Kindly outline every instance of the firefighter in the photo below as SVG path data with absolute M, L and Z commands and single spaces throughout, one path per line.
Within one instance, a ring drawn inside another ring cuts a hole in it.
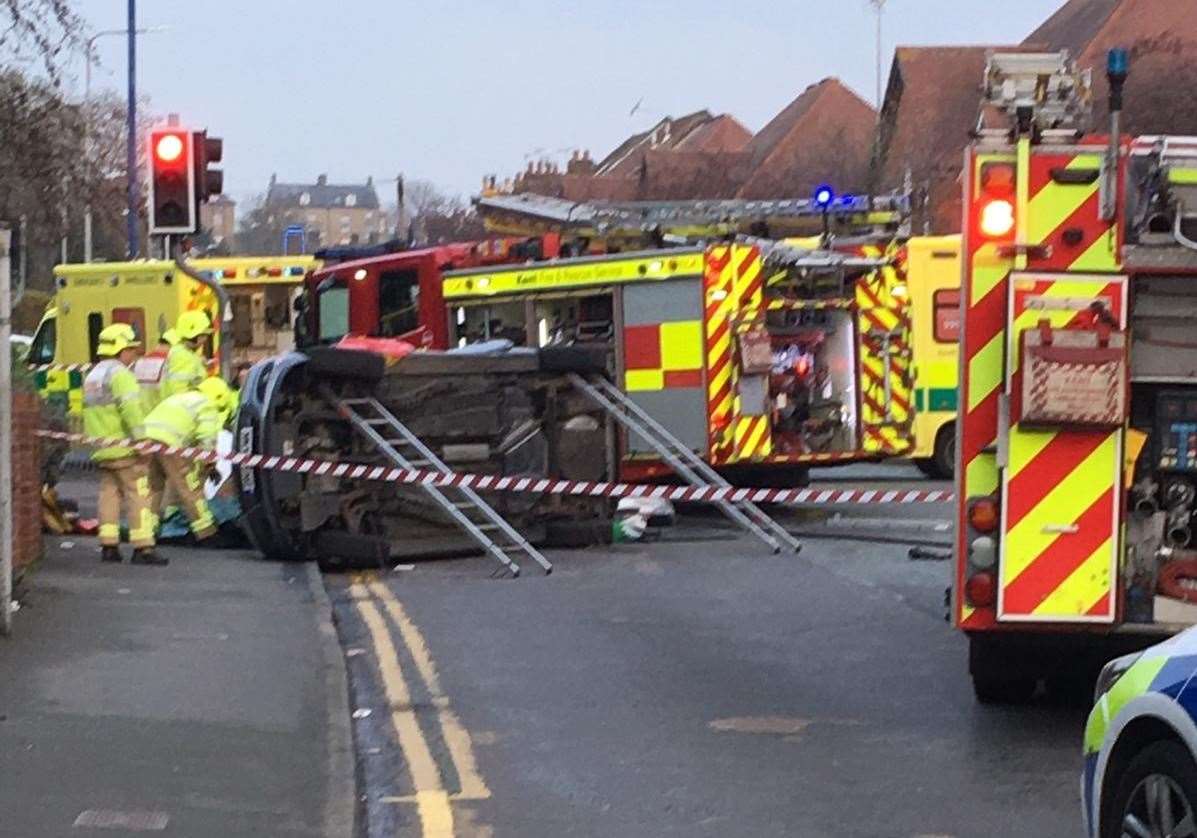
M 131 561 L 138 564 L 165 564 L 164 560 L 154 550 L 155 515 L 150 505 L 150 495 L 147 459 L 126 446 L 109 446 L 95 450 L 92 457 L 101 469 L 98 508 L 100 522 L 101 560 L 108 562 L 121 562 L 119 549 L 121 508 L 123 503 L 129 526 L 129 539 L 134 549 Z M 142 435 L 144 422 L 139 385 L 128 365 L 136 360 L 141 343 L 131 325 L 117 323 L 107 327 L 100 332 L 97 354 L 103 359 L 93 367 L 84 380 L 84 429 L 89 436 L 135 439 Z
M 218 434 L 230 415 L 233 403 L 233 393 L 222 379 L 211 377 L 205 379 L 194 389 L 168 396 L 146 417 L 144 438 L 175 447 L 199 447 L 215 449 Z M 165 487 L 169 486 L 188 516 L 191 530 L 197 540 L 202 541 L 215 535 L 217 531 L 216 523 L 203 492 L 204 481 L 211 468 L 200 463 L 193 463 L 176 455 L 155 454 L 149 471 L 153 509 L 160 512 Z
M 180 313 L 172 336 L 176 342 L 172 344 L 167 355 L 165 374 L 159 395 L 162 399 L 197 387 L 207 376 L 206 364 L 199 350 L 203 338 L 212 334 L 212 325 L 206 313 L 200 310 Z M 172 333 L 169 329 L 164 338 Z

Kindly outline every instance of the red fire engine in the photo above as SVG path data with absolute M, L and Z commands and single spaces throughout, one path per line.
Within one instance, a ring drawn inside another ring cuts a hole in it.
M 1109 66 L 1111 126 L 1108 136 L 1083 133 L 1090 106 L 1090 79 L 1063 54 L 992 54 L 985 73 L 985 97 L 975 140 L 965 156 L 960 409 L 957 444 L 958 521 L 952 606 L 954 621 L 970 638 L 970 671 L 982 702 L 1027 699 L 1042 678 L 1075 683 L 1116 652 L 1142 646 L 1197 621 L 1197 604 L 1184 580 L 1197 578 L 1197 553 L 1187 553 L 1197 487 L 1197 344 L 1191 337 L 1191 318 L 1197 311 L 1197 215 L 1197 141 L 1174 138 L 1125 138 L 1118 131 L 1126 53 L 1113 50 Z

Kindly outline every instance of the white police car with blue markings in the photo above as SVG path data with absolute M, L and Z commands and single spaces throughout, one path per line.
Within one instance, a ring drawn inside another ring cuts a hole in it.
M 1197 835 L 1197 670 L 1197 628 L 1193 628 L 1142 652 L 1117 658 L 1105 666 L 1097 682 L 1094 706 L 1087 720 L 1084 739 L 1084 768 L 1082 776 L 1082 803 L 1089 838 L 1182 838 Z

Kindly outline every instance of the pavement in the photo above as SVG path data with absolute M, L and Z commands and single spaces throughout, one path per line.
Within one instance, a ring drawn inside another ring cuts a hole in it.
M 800 556 L 772 556 L 755 542 L 728 532 L 693 541 L 680 531 L 667 542 L 552 553 L 554 575 L 492 581 L 485 559 L 417 562 L 411 569 L 326 579 L 349 664 L 367 836 L 433 836 L 555 836 L 846 836 L 864 838 L 998 836 L 1069 836 L 1079 834 L 1079 751 L 1086 708 L 1040 700 L 1020 708 L 987 708 L 975 703 L 968 678 L 966 642 L 943 619 L 949 562 L 910 562 L 905 544 L 810 539 Z
M 355 833 L 355 784 L 345 672 L 324 590 L 314 566 L 266 563 L 250 552 L 162 549 L 173 562 L 164 568 L 101 564 L 94 539 L 47 538 L 48 556 L 24 581 L 12 638 L 0 638 L 0 834 L 19 837 L 160 834 L 183 836 L 349 836 Z

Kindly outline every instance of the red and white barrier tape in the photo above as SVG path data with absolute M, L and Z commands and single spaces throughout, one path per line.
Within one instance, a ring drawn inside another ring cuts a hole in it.
M 470 488 L 481 491 L 611 497 L 649 497 L 681 502 L 716 502 L 720 501 L 789 504 L 888 504 L 945 503 L 954 500 L 952 491 L 934 490 L 815 489 L 764 489 L 725 487 L 700 487 L 561 480 L 403 469 L 392 467 L 342 463 L 273 455 L 238 453 L 222 453 L 197 447 L 173 447 L 159 443 L 45 430 L 38 430 L 39 437 L 100 447 L 114 446 L 127 447 L 144 454 L 161 453 L 207 463 L 227 462 L 240 467 L 384 482 Z
M 85 372 L 90 370 L 95 365 L 91 363 L 71 364 L 51 364 L 32 365 L 30 368 L 33 372 L 48 372 L 53 371 L 76 372 Z

